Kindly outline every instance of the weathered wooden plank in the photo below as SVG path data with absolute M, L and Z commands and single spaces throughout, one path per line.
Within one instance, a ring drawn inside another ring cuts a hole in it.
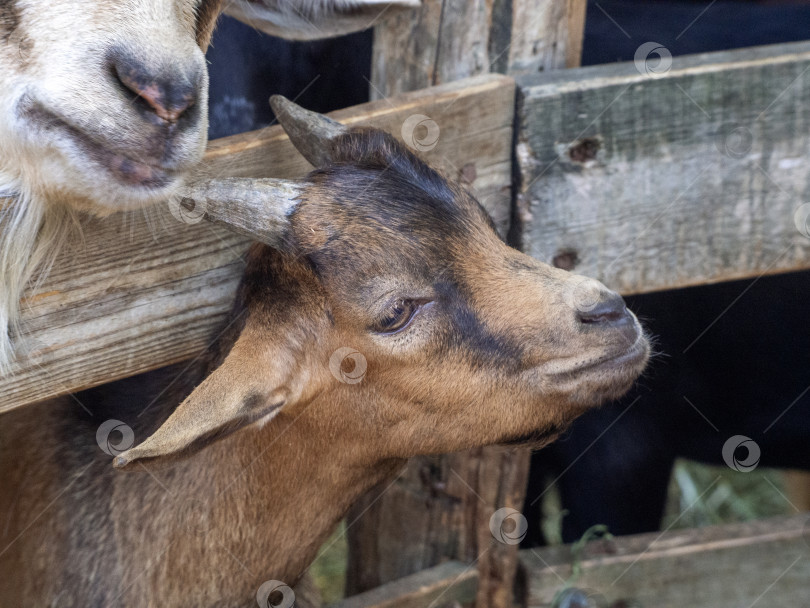
M 453 558 L 477 565 L 479 576 L 476 606 L 487 608 L 510 607 L 514 579 L 518 566 L 517 546 L 497 542 L 488 528 L 491 515 L 501 507 L 520 508 L 525 494 L 529 464 L 529 449 L 484 448 L 461 453 L 413 458 L 395 484 L 386 488 L 385 494 L 371 493 L 357 504 L 350 515 L 347 591 L 357 593 Z M 420 11 L 378 26 L 375 31 L 371 95 L 379 97 L 485 72 L 520 73 L 563 67 L 579 61 L 586 0 L 560 2 L 529 0 L 424 0 Z
M 810 267 L 810 245 L 803 204 L 810 201 L 810 104 L 810 43 L 792 44 L 675 58 L 669 70 L 652 54 L 653 74 L 646 74 L 643 62 L 611 65 L 520 78 L 518 157 L 522 179 L 518 200 L 525 249 L 534 256 L 597 278 L 626 294 L 746 277 Z M 800 206 L 799 229 L 794 219 Z
M 16 343 L 23 353 L 11 376 L 0 378 L 0 411 L 177 362 L 199 353 L 227 312 L 239 277 L 248 241 L 222 228 L 200 221 L 197 213 L 174 209 L 189 224 L 179 220 L 166 208 L 85 223 L 83 241 L 62 254 L 44 283 L 25 298 L 22 337 Z M 487 75 L 333 113 L 334 117 L 349 124 L 367 123 L 386 129 L 401 139 L 406 118 L 415 114 L 430 115 L 441 131 L 434 148 L 419 154 L 457 179 L 467 166 L 463 183 L 468 184 L 504 229 L 509 217 L 514 81 L 505 77 Z M 311 168 L 295 151 L 279 126 L 211 142 L 202 174 L 206 177 L 300 177 Z
M 587 4 L 587 0 L 572 0 L 541 2 L 534 0 L 512 0 L 511 15 L 511 37 L 498 53 L 508 57 L 506 73 L 513 75 L 534 73 L 580 66 L 583 37 Z
M 376 26 L 372 63 L 371 94 L 373 99 L 439 84 L 482 73 L 497 72 L 516 75 L 579 65 L 587 1 L 582 0 L 424 0 L 420 9 L 399 15 Z
M 391 582 L 369 591 L 332 604 L 327 608 L 424 608 L 428 606 L 440 607 L 472 602 L 476 595 L 478 572 L 475 567 L 456 561 L 451 561 Z
M 493 513 L 500 508 L 521 509 L 528 471 L 528 459 L 524 449 L 491 447 L 439 456 L 414 457 L 396 481 L 368 494 L 354 506 L 348 518 L 352 523 L 348 530 L 349 558 L 347 577 L 347 594 L 358 593 L 433 566 L 447 559 L 456 559 L 486 570 L 482 580 L 490 581 L 486 601 L 476 605 L 493 607 L 510 605 L 512 582 L 517 564 L 517 546 L 500 542 L 493 537 L 489 524 Z
M 586 545 L 580 559 L 581 573 L 572 583 L 576 587 L 594 594 L 593 605 L 618 606 L 654 606 L 658 608 L 736 608 L 758 606 L 773 608 L 790 608 L 807 605 L 810 576 L 810 521 L 808 513 L 790 517 L 695 529 L 638 535 L 592 542 Z M 521 551 L 521 560 L 525 568 L 529 594 L 528 608 L 549 607 L 555 595 L 572 574 L 572 545 Z M 597 603 L 598 595 L 604 603 Z

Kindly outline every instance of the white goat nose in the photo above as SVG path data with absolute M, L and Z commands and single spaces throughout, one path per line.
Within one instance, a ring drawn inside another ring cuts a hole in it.
M 202 79 L 201 71 L 193 66 L 186 68 L 177 67 L 173 69 L 159 68 L 152 68 L 125 52 L 121 51 L 113 51 L 109 56 L 115 75 L 124 88 L 134 93 L 159 117 L 166 122 L 175 122 L 197 102 Z

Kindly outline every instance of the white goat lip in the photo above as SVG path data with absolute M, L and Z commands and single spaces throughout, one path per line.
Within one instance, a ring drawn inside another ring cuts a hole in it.
M 156 188 L 161 188 L 170 184 L 174 179 L 170 172 L 164 169 L 134 160 L 121 154 L 110 153 L 106 157 L 102 154 L 98 157 L 94 156 L 95 160 L 103 165 L 121 181 L 129 185 Z
M 74 143 L 92 160 L 103 168 L 119 181 L 131 186 L 145 188 L 159 189 L 167 186 L 175 180 L 175 176 L 171 170 L 156 166 L 110 150 L 81 130 L 51 111 L 38 104 L 34 104 L 25 109 L 25 113 L 35 122 L 47 129 L 58 129 L 69 136 Z

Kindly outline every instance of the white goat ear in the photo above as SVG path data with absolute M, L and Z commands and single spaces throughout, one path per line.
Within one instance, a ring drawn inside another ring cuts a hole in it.
M 226 6 L 225 13 L 259 30 L 271 35 L 292 40 L 311 40 L 332 37 L 368 29 L 384 18 L 391 18 L 403 12 L 413 10 L 421 6 L 420 0 L 309 0 L 302 2 L 298 0 L 231 0 Z
M 297 398 L 294 376 L 297 365 L 291 360 L 284 364 L 284 353 L 258 353 L 251 346 L 237 340 L 221 365 L 212 373 L 184 400 L 161 426 L 143 442 L 117 456 L 113 463 L 116 468 L 128 468 L 136 461 L 167 462 L 188 456 L 246 426 L 259 421 L 267 423 L 289 403 Z

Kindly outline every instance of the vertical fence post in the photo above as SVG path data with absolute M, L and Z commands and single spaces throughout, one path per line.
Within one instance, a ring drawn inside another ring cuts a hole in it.
M 350 512 L 347 594 L 355 594 L 451 559 L 463 560 L 479 570 L 479 583 L 476 604 L 477 608 L 507 608 L 512 605 L 512 591 L 518 563 L 517 545 L 496 541 L 490 530 L 490 519 L 499 508 L 522 508 L 529 468 L 529 450 L 493 447 L 440 456 L 413 458 L 395 484 L 370 492 Z M 401 15 L 375 27 L 371 88 L 371 98 L 380 98 L 487 72 L 521 74 L 579 65 L 587 0 L 423 0 L 421 9 Z

